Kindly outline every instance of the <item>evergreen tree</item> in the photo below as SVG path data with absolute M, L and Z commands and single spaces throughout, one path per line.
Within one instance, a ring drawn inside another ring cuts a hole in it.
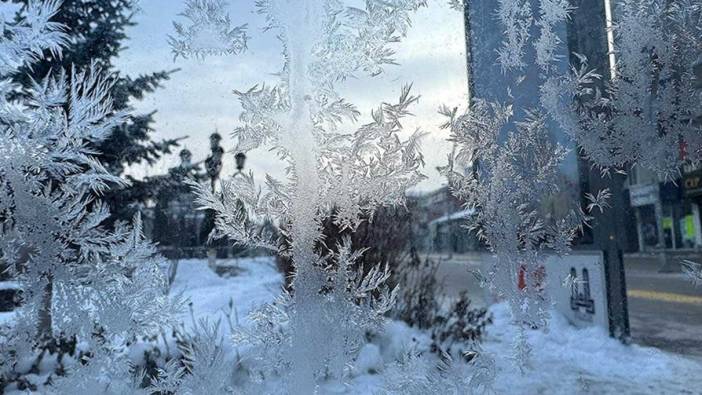
M 94 62 L 105 72 L 114 73 L 117 82 L 111 92 L 115 111 L 121 111 L 128 107 L 130 100 L 141 100 L 145 95 L 158 89 L 176 70 L 155 72 L 134 78 L 122 74 L 115 68 L 113 61 L 125 48 L 124 43 L 128 39 L 127 28 L 135 25 L 134 18 L 138 6 L 136 0 L 64 0 L 58 13 L 53 20 L 65 26 L 65 31 L 71 38 L 60 57 L 46 50 L 44 57 L 18 76 L 18 80 L 26 86 L 33 80 L 41 80 L 50 70 L 69 69 L 84 69 Z M 102 198 L 110 207 L 113 214 L 111 221 L 131 218 L 136 210 L 135 204 L 142 203 L 155 196 L 169 177 L 153 177 L 143 180 L 137 180 L 124 174 L 125 169 L 131 165 L 145 163 L 151 165 L 164 155 L 172 153 L 173 148 L 178 147 L 178 138 L 154 141 L 151 134 L 155 111 L 144 114 L 131 114 L 127 122 L 113 129 L 110 137 L 92 148 L 99 153 L 99 159 L 111 174 L 127 179 L 130 184 L 125 186 L 113 186 Z M 13 0 L 26 6 L 32 0 Z

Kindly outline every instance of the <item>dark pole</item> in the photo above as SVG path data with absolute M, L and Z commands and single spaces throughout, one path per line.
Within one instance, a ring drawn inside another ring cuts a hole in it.
M 623 341 L 627 341 L 630 335 L 623 255 L 629 232 L 625 218 L 631 214 L 626 197 L 627 191 L 624 187 L 627 176 L 612 171 L 609 175 L 604 175 L 586 159 L 579 155 L 578 162 L 581 197 L 586 193 L 596 195 L 599 190 L 609 189 L 611 196 L 609 203 L 610 207 L 601 212 L 596 210 L 592 213 L 593 219 L 592 228 L 587 231 L 576 249 L 587 250 L 602 250 L 604 259 L 610 335 Z M 604 1 L 594 2 L 587 0 L 569 0 L 574 9 L 567 27 L 568 38 L 567 42 L 569 52 L 583 54 L 589 59 L 592 67 L 596 67 L 598 72 L 611 77 L 606 11 Z M 577 62 L 575 56 L 571 54 L 571 62 Z M 604 92 L 603 83 L 599 88 Z

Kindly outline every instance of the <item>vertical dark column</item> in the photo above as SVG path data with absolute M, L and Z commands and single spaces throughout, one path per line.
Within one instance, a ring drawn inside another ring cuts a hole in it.
M 472 50 L 471 23 L 470 16 L 471 2 L 468 0 L 463 1 L 464 7 L 464 21 L 465 43 L 466 65 L 467 79 L 468 87 L 468 105 L 470 105 L 472 100 L 473 94 L 473 84 L 472 61 L 472 56 L 471 54 Z
M 627 218 L 632 215 L 625 194 L 624 183 L 626 179 L 624 175 L 613 173 L 603 176 L 599 170 L 592 167 L 591 163 L 581 157 L 579 161 L 582 194 L 588 193 L 597 194 L 599 190 L 607 189 L 611 192 L 610 207 L 603 214 L 596 210 L 593 214 L 593 226 L 590 234 L 583 238 L 582 243 L 576 248 L 602 250 L 604 255 L 610 329 L 610 335 L 625 341 L 630 335 L 623 256 L 623 250 L 627 244 L 628 231 Z M 568 28 L 568 37 L 567 41 L 573 64 L 577 59 L 571 54 L 576 53 L 584 55 L 588 58 L 590 67 L 596 68 L 600 74 L 610 77 L 609 52 L 607 40 L 607 26 L 604 0 L 571 0 L 571 4 L 575 7 Z

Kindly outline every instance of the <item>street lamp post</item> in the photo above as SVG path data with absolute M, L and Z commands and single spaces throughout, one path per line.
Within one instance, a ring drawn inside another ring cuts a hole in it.
M 247 157 L 243 152 L 238 152 L 235 156 L 235 160 L 237 172 L 232 177 L 243 176 L 243 171 Z M 239 209 L 243 211 L 245 210 L 244 204 L 239 200 L 237 199 L 236 203 Z M 243 216 L 242 220 L 245 221 L 247 220 L 245 216 Z M 232 255 L 235 255 L 233 249 L 231 249 Z M 238 267 L 238 257 L 236 260 Z
M 235 155 L 235 157 L 237 172 L 236 174 L 241 174 L 244 168 L 247 157 L 243 152 L 240 152 Z

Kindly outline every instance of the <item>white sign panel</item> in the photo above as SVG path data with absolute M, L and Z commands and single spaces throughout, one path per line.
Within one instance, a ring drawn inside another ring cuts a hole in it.
M 596 325 L 601 327 L 609 333 L 609 328 L 607 292 L 604 263 L 602 252 L 577 252 L 563 257 L 550 256 L 545 262 L 547 283 L 546 289 L 557 311 L 564 315 L 574 326 L 581 327 Z
M 631 205 L 635 207 L 650 205 L 657 203 L 659 199 L 659 184 L 648 184 L 646 185 L 631 185 L 629 188 L 630 195 Z

